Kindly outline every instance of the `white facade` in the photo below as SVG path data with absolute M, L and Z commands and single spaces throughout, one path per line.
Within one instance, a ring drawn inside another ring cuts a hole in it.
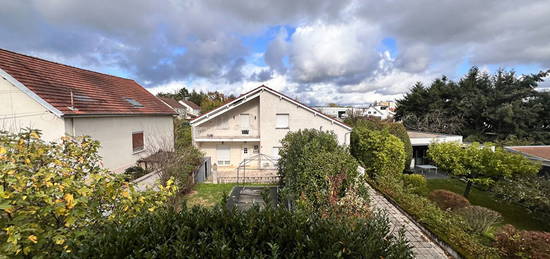
M 381 119 L 381 120 L 385 120 L 391 118 L 396 114 L 390 110 L 388 106 L 371 106 L 363 112 L 363 116 L 368 116 L 377 117 Z
M 103 160 L 103 166 L 113 171 L 121 171 L 130 166 L 134 165 L 139 158 L 147 155 L 156 148 L 160 147 L 167 148 L 173 148 L 173 117 L 165 115 L 161 116 L 111 116 L 93 117 L 75 116 L 71 117 L 55 114 L 45 101 L 36 96 L 32 97 L 27 93 L 18 88 L 3 75 L 0 79 L 0 130 L 5 130 L 11 132 L 17 132 L 26 127 L 41 130 L 43 139 L 47 141 L 55 141 L 66 135 L 73 136 L 80 136 L 87 135 L 100 142 L 101 146 L 99 153 Z M 136 132 L 143 132 L 145 149 L 135 153 L 132 148 L 132 135 Z
M 185 107 L 185 110 L 187 114 L 190 114 L 194 116 L 199 116 L 200 114 L 200 109 L 196 108 L 195 108 L 191 106 L 185 102 L 180 100 L 179 103 Z
M 208 156 L 212 158 L 212 164 L 218 167 L 230 169 L 237 167 L 243 159 L 260 153 L 276 158 L 281 147 L 281 141 L 288 132 L 304 129 L 317 129 L 325 131 L 331 131 L 335 133 L 340 144 L 349 146 L 350 127 L 311 108 L 297 102 L 269 88 L 262 86 L 211 112 L 191 121 L 194 144 Z

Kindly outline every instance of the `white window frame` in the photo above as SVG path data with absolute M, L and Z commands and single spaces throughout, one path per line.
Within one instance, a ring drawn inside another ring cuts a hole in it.
M 290 115 L 287 113 L 277 113 L 276 116 L 276 121 L 275 119 L 276 125 L 275 129 L 289 129 L 289 119 Z M 286 117 L 286 126 L 285 123 L 281 123 L 282 121 L 278 118 L 284 118 L 285 115 Z

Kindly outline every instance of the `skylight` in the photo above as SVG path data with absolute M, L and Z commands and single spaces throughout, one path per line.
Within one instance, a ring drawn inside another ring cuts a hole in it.
M 134 107 L 139 108 L 144 107 L 143 105 L 136 100 L 131 98 L 126 98 L 124 99 Z

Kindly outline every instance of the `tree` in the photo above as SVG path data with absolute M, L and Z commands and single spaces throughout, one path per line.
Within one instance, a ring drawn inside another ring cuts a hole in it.
M 99 143 L 87 137 L 74 138 L 64 137 L 58 142 L 45 142 L 41 140 L 39 131 L 27 130 L 19 134 L 0 133 L 0 254 L 11 256 L 18 255 L 44 257 L 52 257 L 57 253 L 69 253 L 69 246 L 78 246 L 82 235 L 87 231 L 107 222 L 119 222 L 147 211 L 152 211 L 165 205 L 166 201 L 176 192 L 170 180 L 166 186 L 159 186 L 159 191 L 137 191 L 132 184 L 125 181 L 122 174 L 117 175 L 100 168 L 100 158 L 97 153 Z
M 386 130 L 372 130 L 365 127 L 355 127 L 351 134 L 351 153 L 359 162 L 362 167 L 365 168 L 365 172 L 372 178 L 376 180 L 380 177 L 384 177 L 392 179 L 401 179 L 399 174 L 403 173 L 405 157 L 403 143 L 396 137 L 392 135 Z
M 503 179 L 521 175 L 532 175 L 537 173 L 540 169 L 540 164 L 537 164 L 518 154 L 509 153 L 500 148 L 496 148 L 489 143 L 482 146 L 477 142 L 465 147 L 456 142 L 448 142 L 446 143 L 436 143 L 430 145 L 427 155 L 439 168 L 459 177 L 466 179 L 467 183 L 464 193 L 464 197 L 468 197 L 473 184 L 479 184 L 487 186 L 491 186 L 496 181 Z
M 412 129 L 461 135 L 482 141 L 499 141 L 514 136 L 520 139 L 531 138 L 538 142 L 550 143 L 549 117 L 550 107 L 550 93 L 538 92 L 536 89 L 538 85 L 550 71 L 542 71 L 535 74 L 519 76 L 513 71 L 499 70 L 493 75 L 480 71 L 477 67 L 474 67 L 456 83 L 444 77 L 435 80 L 427 87 L 418 82 L 402 99 L 397 101 L 396 119 L 402 120 L 406 127 Z
M 399 138 L 403 142 L 405 155 L 404 168 L 409 169 L 411 162 L 413 153 L 413 149 L 407 131 L 402 123 L 390 122 L 373 119 L 362 117 L 361 118 L 355 117 L 349 117 L 344 121 L 355 128 L 356 127 L 364 127 L 368 129 L 375 130 L 387 130 L 390 134 L 395 136 Z

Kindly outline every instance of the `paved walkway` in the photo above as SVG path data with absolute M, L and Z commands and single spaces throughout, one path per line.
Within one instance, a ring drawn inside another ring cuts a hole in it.
M 449 258 L 445 253 L 443 249 L 431 240 L 406 216 L 383 196 L 369 186 L 368 186 L 371 199 L 371 203 L 376 210 L 381 211 L 385 211 L 390 221 L 390 225 L 396 234 L 401 228 L 405 228 L 405 237 L 413 247 L 413 251 L 416 258 Z

